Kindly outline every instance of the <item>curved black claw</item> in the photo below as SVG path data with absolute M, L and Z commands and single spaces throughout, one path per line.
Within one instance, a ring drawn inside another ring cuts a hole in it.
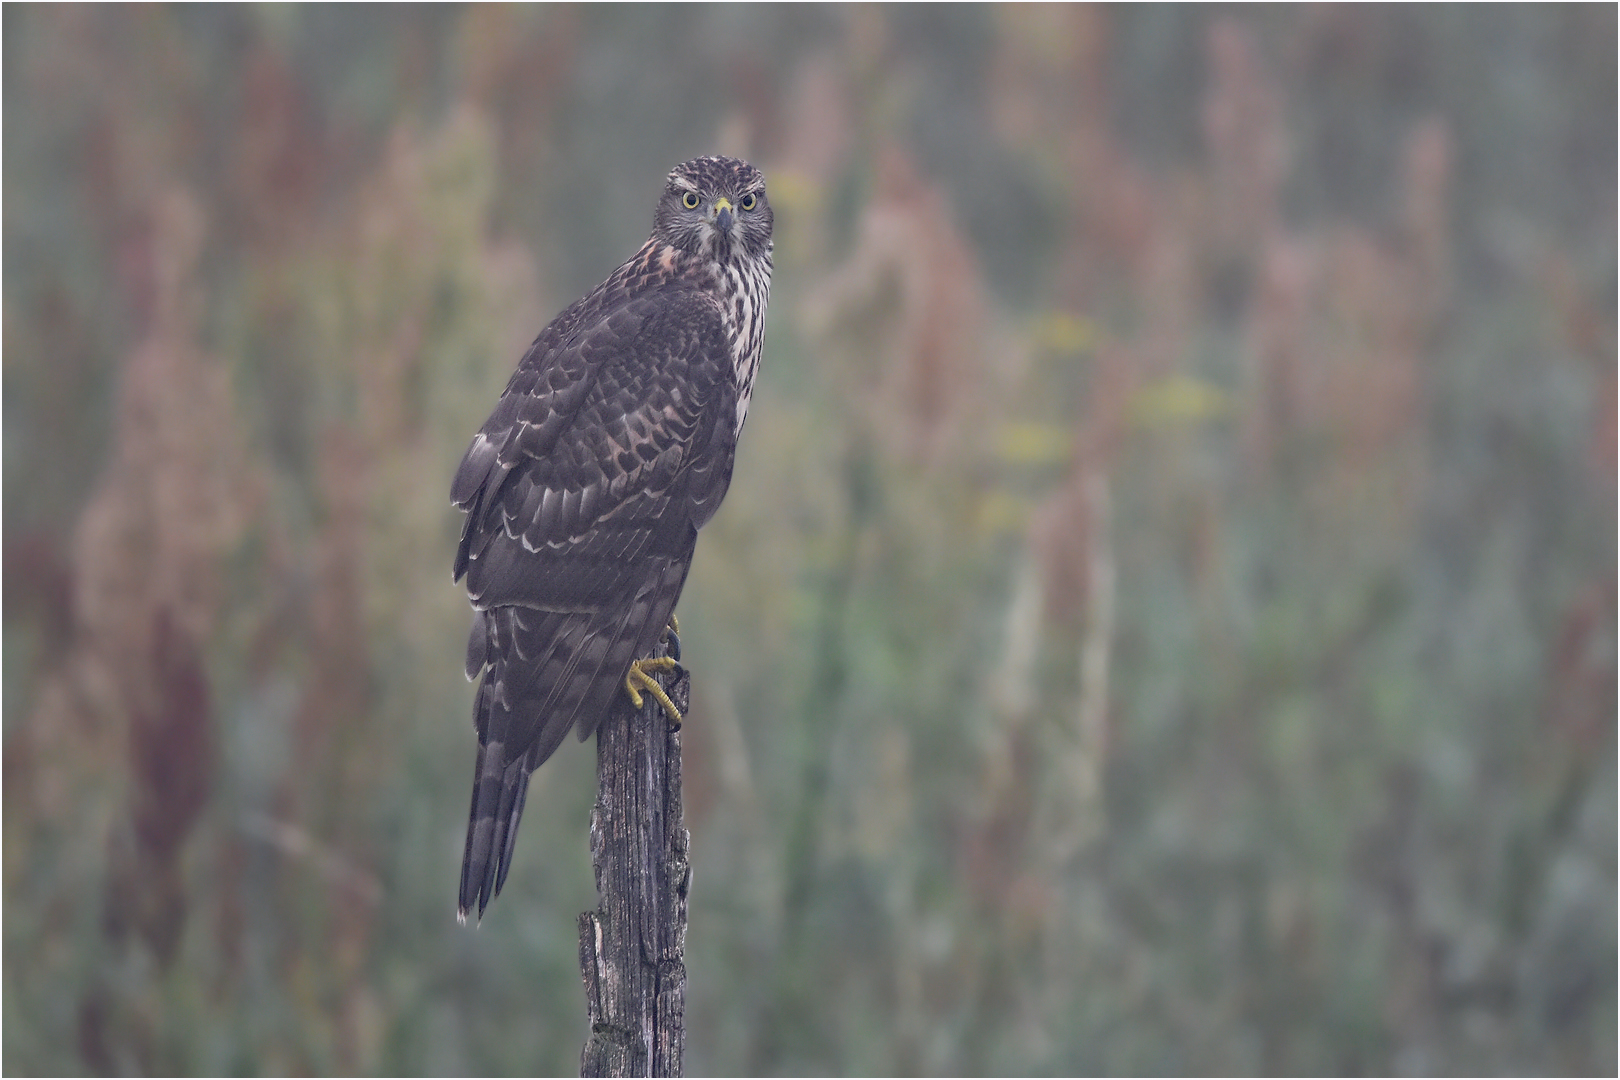
M 670 658 L 679 661 L 681 657 L 681 645 L 678 630 L 678 623 L 672 614 L 670 623 L 666 628 L 665 634 Z

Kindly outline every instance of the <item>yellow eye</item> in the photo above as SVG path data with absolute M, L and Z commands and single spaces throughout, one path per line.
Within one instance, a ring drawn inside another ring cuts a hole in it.
M 756 196 L 752 193 L 748 193 L 741 198 L 739 205 L 742 210 L 747 211 L 753 210 L 757 204 Z
M 688 209 L 696 209 L 700 203 L 700 199 L 696 192 L 689 191 L 683 196 L 682 203 Z

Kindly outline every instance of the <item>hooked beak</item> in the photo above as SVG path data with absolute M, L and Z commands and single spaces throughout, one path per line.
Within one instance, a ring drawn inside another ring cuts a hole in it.
M 727 198 L 721 197 L 714 202 L 713 209 L 715 225 L 721 233 L 729 235 L 735 215 L 730 202 Z

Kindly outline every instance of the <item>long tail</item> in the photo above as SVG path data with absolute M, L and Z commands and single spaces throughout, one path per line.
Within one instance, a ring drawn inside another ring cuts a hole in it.
M 469 646 L 468 667 L 472 675 L 483 669 L 473 713 L 479 741 L 458 898 L 458 919 L 464 922 L 475 908 L 479 918 L 506 881 L 531 773 L 565 737 L 569 719 L 553 715 L 548 723 L 536 722 L 542 714 L 520 693 L 524 685 L 532 685 L 532 665 L 516 638 L 532 639 L 534 633 L 510 610 L 483 613 L 475 621 Z M 568 617 L 529 613 L 539 624 L 532 629 L 545 632 L 551 639 L 551 652 L 581 637 L 583 616 Z M 515 711 L 510 703 L 515 698 L 523 709 Z
M 475 902 L 479 919 L 488 903 L 505 883 L 531 772 L 528 754 L 518 755 L 515 760 L 507 761 L 505 739 L 481 740 L 476 758 L 474 782 L 458 899 L 458 920 L 464 923 Z M 478 707 L 487 710 L 486 697 L 491 692 L 487 682 L 479 690 Z
M 458 900 L 458 917 L 463 923 L 475 908 L 479 918 L 507 880 L 531 773 L 555 751 L 571 729 L 588 738 L 613 703 L 631 660 L 652 654 L 681 592 L 689 562 L 671 559 L 625 606 L 595 613 L 552 613 L 506 608 L 484 613 L 475 623 L 468 658 L 469 673 L 484 669 L 474 708 L 479 743 Z

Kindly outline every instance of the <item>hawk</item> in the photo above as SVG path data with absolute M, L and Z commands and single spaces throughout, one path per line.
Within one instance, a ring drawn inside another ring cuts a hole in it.
M 597 288 L 559 314 L 530 345 L 487 421 L 475 435 L 453 480 L 451 502 L 467 514 L 454 565 L 454 579 L 464 580 L 475 613 L 464 668 L 469 680 L 480 679 L 473 709 L 479 747 L 457 907 L 460 921 L 476 906 L 479 918 L 506 880 L 531 772 L 551 755 L 570 730 L 587 739 L 620 691 L 640 707 L 642 690 L 656 696 L 676 723 L 680 716 L 647 671 L 674 668 L 672 659 L 650 659 L 671 620 L 692 560 L 698 531 L 713 517 L 727 490 L 761 355 L 772 262 L 772 215 L 762 174 L 744 160 L 702 156 L 671 170 L 656 209 L 651 238 Z

